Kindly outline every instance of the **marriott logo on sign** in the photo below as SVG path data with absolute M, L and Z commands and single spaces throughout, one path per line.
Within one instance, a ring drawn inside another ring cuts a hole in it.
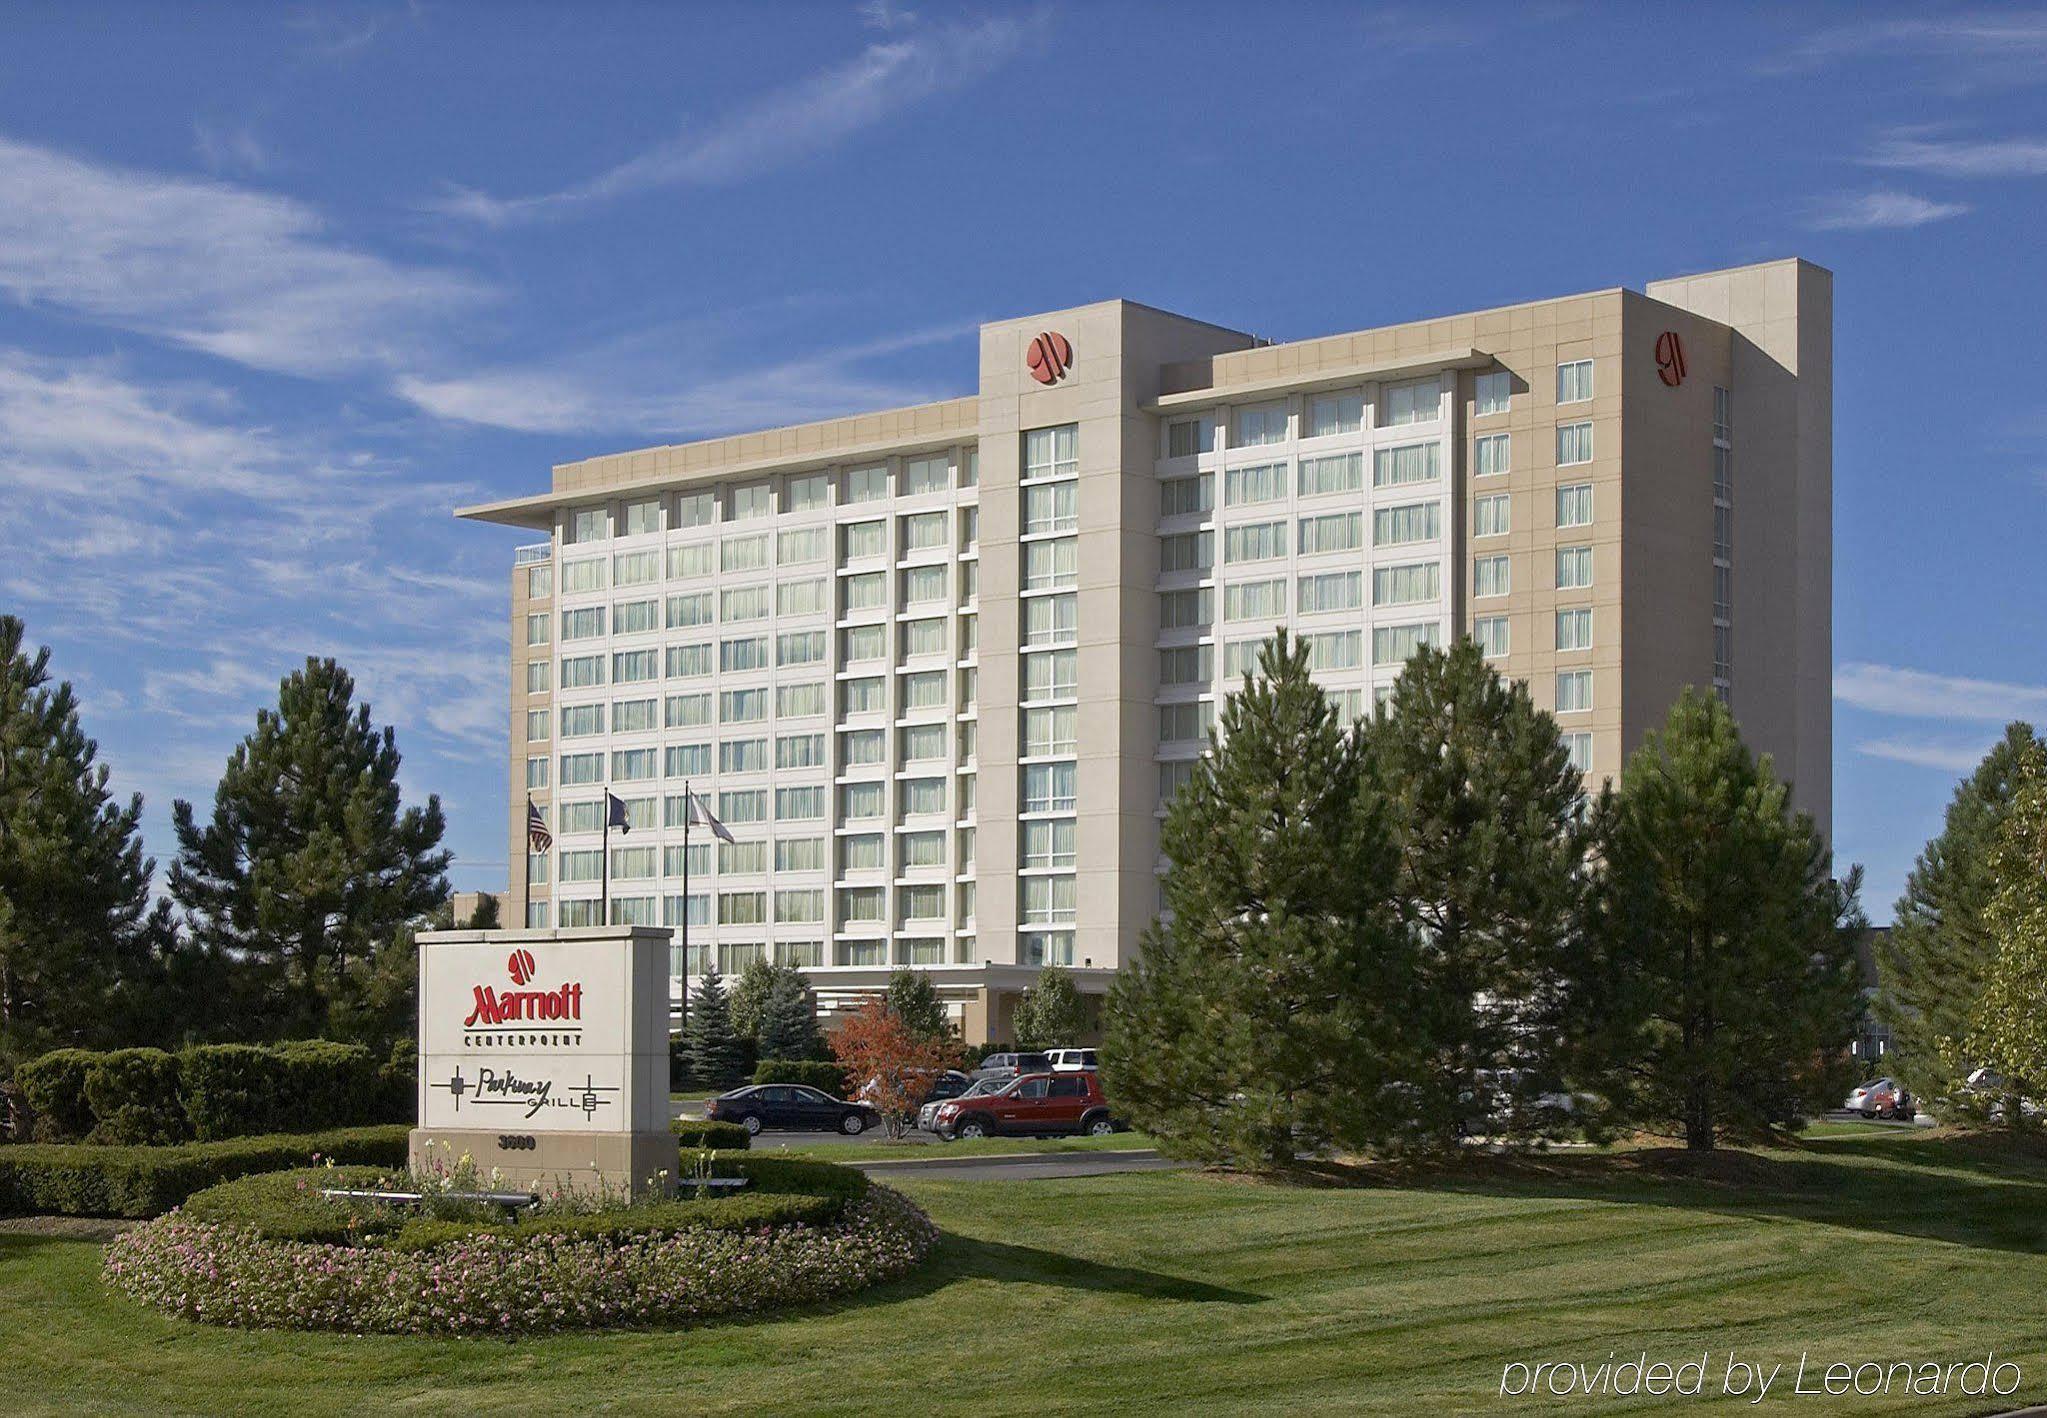
M 579 983 L 565 983 L 554 989 L 512 989 L 501 993 L 489 985 L 474 985 L 474 1007 L 465 1022 L 465 1027 L 496 1026 L 511 1022 L 580 1021 L 583 986 Z M 530 950 L 513 951 L 507 962 L 507 971 L 515 985 L 523 986 L 535 979 L 536 965 Z

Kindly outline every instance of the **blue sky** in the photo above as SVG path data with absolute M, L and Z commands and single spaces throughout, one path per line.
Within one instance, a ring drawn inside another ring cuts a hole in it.
M 305 654 L 338 655 L 400 737 L 408 795 L 442 794 L 460 886 L 503 883 L 507 562 L 518 533 L 451 522 L 453 505 L 542 489 L 556 460 L 970 391 L 977 322 L 1122 295 L 1284 340 L 1798 253 L 1836 272 L 1836 832 L 1839 858 L 1864 863 L 1880 921 L 1954 783 L 2011 716 L 2047 720 L 2047 393 L 2040 350 L 2047 178 L 2047 9 L 1914 7 L 1258 6 L 420 5 L 15 7 L 0 29 L 0 602 L 54 649 L 123 788 L 145 792 L 150 848 L 168 858 L 171 798 L 209 799 L 225 755 Z

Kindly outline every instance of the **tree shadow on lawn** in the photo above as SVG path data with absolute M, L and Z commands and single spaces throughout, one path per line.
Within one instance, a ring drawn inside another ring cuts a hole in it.
M 1565 1198 L 1781 1218 L 1882 1235 L 1905 1235 L 1975 1248 L 2047 1254 L 2047 1169 L 2039 1161 L 1963 1139 L 1828 1139 L 1766 1152 L 1727 1148 L 1700 1155 L 1665 1146 L 1596 1154 L 1548 1153 L 1471 1157 L 1429 1168 L 1324 1162 L 1303 1164 L 1301 1180 L 1310 1184 L 1433 1191 L 1532 1200 Z

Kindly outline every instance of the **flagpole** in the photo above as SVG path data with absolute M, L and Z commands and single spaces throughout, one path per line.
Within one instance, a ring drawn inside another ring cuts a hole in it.
M 607 782 L 603 804 L 603 829 L 601 853 L 601 872 L 600 925 L 608 926 L 608 885 L 609 855 L 608 842 L 611 794 Z
M 687 981 L 691 966 L 688 913 L 690 896 L 689 853 L 690 829 L 694 813 L 693 790 L 689 779 L 685 779 L 684 848 L 682 878 L 681 933 L 683 964 L 683 990 L 686 1014 L 688 993 Z
M 519 869 L 521 874 L 521 898 L 522 908 L 519 929 L 526 929 L 530 924 L 530 857 L 532 852 L 531 829 L 531 819 L 534 806 L 529 792 L 527 796 L 528 811 L 524 825 L 525 830 L 523 839 L 527 845 L 521 853 L 522 864 Z

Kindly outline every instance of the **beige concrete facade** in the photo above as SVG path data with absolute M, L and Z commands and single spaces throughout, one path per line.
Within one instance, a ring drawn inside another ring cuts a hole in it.
M 648 924 L 692 921 L 689 970 L 775 953 L 807 967 L 829 1007 L 861 998 L 900 963 L 931 971 L 970 1034 L 1001 1038 L 1016 996 L 1044 963 L 1070 964 L 1095 991 L 1134 953 L 1156 910 L 1160 808 L 1254 640 L 1280 621 L 1314 638 L 1319 679 L 1361 713 L 1391 686 L 1405 645 L 1474 633 L 1559 721 L 1590 778 L 1609 777 L 1686 684 L 1716 687 L 1824 827 L 1830 818 L 1831 276 L 1795 259 L 1281 345 L 1121 300 L 984 325 L 975 397 L 559 465 L 549 492 L 461 513 L 549 534 L 514 572 L 510 837 L 513 861 L 524 855 L 527 794 L 548 815 L 561 865 L 586 876 L 588 801 L 610 790 L 633 800 L 659 861 L 613 856 L 612 910 Z M 676 875 L 681 777 L 739 813 L 742 848 L 712 863 L 699 827 L 687 905 Z M 601 888 L 548 865 L 531 886 L 535 926 L 583 918 Z M 1033 376 L 1030 345 L 1045 332 L 1067 341 L 1071 365 L 1049 384 Z M 590 565 L 642 577 L 648 551 L 665 563 L 658 583 L 628 590 Z M 621 684 L 651 650 L 666 659 L 658 681 Z M 828 534 L 829 564 L 784 561 Z M 720 593 L 716 623 L 696 623 L 701 590 Z M 1658 363 L 1674 338 L 1685 366 L 1675 383 Z M 790 664 L 822 631 L 827 661 Z M 763 563 L 745 549 L 764 532 L 778 553 Z

